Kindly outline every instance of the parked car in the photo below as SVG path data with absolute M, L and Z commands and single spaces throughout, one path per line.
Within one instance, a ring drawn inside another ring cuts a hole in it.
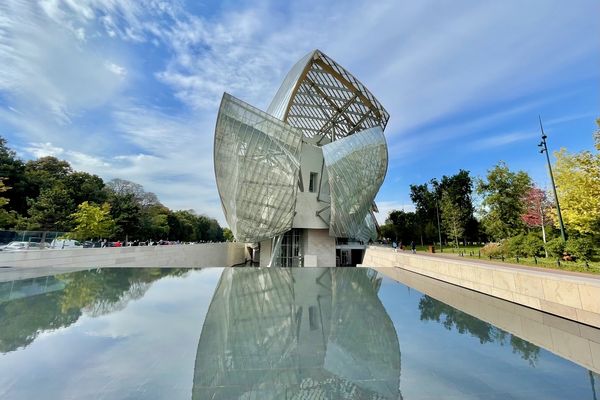
M 34 250 L 38 250 L 42 248 L 39 243 L 35 242 L 17 241 L 13 241 L 4 246 L 0 249 L 0 250 L 8 252 L 15 251 Z
M 54 239 L 50 244 L 49 248 L 58 249 L 63 249 L 82 248 L 83 246 L 81 242 L 75 240 L 69 239 Z
M 86 241 L 81 244 L 83 244 L 83 248 L 98 248 L 102 247 L 102 242 L 98 241 Z

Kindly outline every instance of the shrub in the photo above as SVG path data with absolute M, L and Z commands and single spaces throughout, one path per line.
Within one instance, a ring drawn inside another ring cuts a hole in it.
M 590 260 L 593 253 L 594 248 L 592 240 L 587 238 L 571 238 L 567 240 L 564 251 L 578 259 L 586 260 Z
M 503 243 L 487 243 L 481 250 L 481 254 L 487 257 L 496 258 L 500 258 L 502 254 L 503 254 L 505 250 L 503 245 L 501 244 Z
M 546 249 L 549 255 L 553 257 L 559 258 L 563 256 L 565 245 L 561 238 L 559 237 L 558 237 L 551 240 L 546 243 Z
M 543 254 L 544 244 L 541 238 L 537 234 L 533 233 L 529 233 L 524 239 L 523 244 L 523 249 L 526 256 L 530 257 L 539 256 Z
M 521 257 L 526 254 L 525 245 L 525 235 L 521 234 L 509 238 L 506 242 L 506 254 L 510 256 L 516 257 L 517 256 Z

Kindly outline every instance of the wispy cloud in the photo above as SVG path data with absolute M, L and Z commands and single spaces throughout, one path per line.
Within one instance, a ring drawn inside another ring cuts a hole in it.
M 505 146 L 517 142 L 532 139 L 539 136 L 539 132 L 511 132 L 502 134 L 490 136 L 483 139 L 477 140 L 470 143 L 469 147 L 476 150 L 481 150 L 499 147 L 500 146 Z
M 54 154 L 67 159 L 76 167 L 109 178 L 117 176 L 139 182 L 173 208 L 195 208 L 222 218 L 212 167 L 212 138 L 218 103 L 224 90 L 264 109 L 292 64 L 308 51 L 319 47 L 349 69 L 376 95 L 393 115 L 386 133 L 390 146 L 390 169 L 428 157 L 435 149 L 466 137 L 468 150 L 502 148 L 529 138 L 531 126 L 510 126 L 499 133 L 500 125 L 561 99 L 566 90 L 540 94 L 591 77 L 597 80 L 600 41 L 594 17 L 600 9 L 597 1 L 582 0 L 576 8 L 559 1 L 454 2 L 450 5 L 432 1 L 335 2 L 309 1 L 285 4 L 268 1 L 198 5 L 158 0 L 39 0 L 7 0 L 0 3 L 0 133 L 18 143 L 24 155 Z M 547 126 L 568 122 L 565 118 L 548 115 Z M 399 204 L 384 198 L 379 207 L 386 210 Z M 191 8 L 206 10 L 204 15 Z

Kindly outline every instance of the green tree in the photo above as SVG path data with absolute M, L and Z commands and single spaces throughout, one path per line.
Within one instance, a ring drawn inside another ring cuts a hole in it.
M 553 168 L 557 191 L 563 219 L 568 231 L 574 231 L 581 235 L 591 234 L 600 236 L 600 153 L 594 154 L 588 151 L 572 154 L 568 153 L 564 148 L 554 153 L 556 160 Z
M 95 238 L 106 238 L 111 236 L 114 230 L 115 224 L 110 214 L 110 207 L 108 203 L 104 203 L 101 205 L 96 205 L 85 201 L 78 205 L 78 210 L 72 216 L 75 226 L 69 236 L 78 240 L 83 240 Z
M 137 237 L 141 226 L 141 208 L 133 194 L 125 194 L 121 195 L 114 193 L 110 193 L 108 201 L 110 208 L 111 215 L 115 223 L 115 236 L 122 240 L 126 238 L 131 239 Z
M 173 240 L 190 241 L 196 241 L 195 232 L 195 216 L 192 211 L 186 211 L 180 210 L 169 214 L 167 221 L 169 226 L 170 236 Z
M 463 232 L 461 236 L 467 235 L 471 241 L 478 239 L 478 225 L 473 215 L 474 211 L 474 207 L 472 202 L 473 182 L 468 171 L 460 169 L 459 172 L 451 176 L 443 176 L 440 182 L 435 179 L 431 182 L 436 192 L 436 197 L 441 202 L 444 192 L 452 204 L 461 211 L 455 215 L 460 219 Z
M 505 239 L 524 231 L 524 223 L 521 217 L 525 211 L 524 199 L 526 194 L 530 189 L 532 185 L 531 179 L 525 171 L 512 172 L 504 162 L 500 162 L 495 167 L 488 171 L 486 180 L 480 180 L 477 185 L 477 193 L 483 196 L 482 207 L 481 212 L 483 216 L 482 221 L 483 226 L 487 233 L 495 240 Z
M 67 175 L 64 179 L 65 186 L 69 193 L 75 204 L 80 204 L 85 201 L 97 204 L 101 204 L 107 201 L 108 194 L 105 189 L 105 185 L 102 179 L 96 175 L 94 175 L 84 172 L 76 171 Z
M 165 239 L 169 237 L 170 227 L 168 223 L 169 209 L 161 204 L 157 204 L 144 207 L 142 205 L 141 222 L 142 227 L 140 235 L 144 238 L 161 239 Z
M 27 213 L 28 207 L 27 198 L 30 197 L 30 186 L 26 179 L 24 163 L 16 157 L 16 153 L 8 147 L 5 139 L 0 136 L 0 178 L 4 178 L 4 184 L 12 189 L 6 193 L 6 197 L 9 201 L 7 208 L 8 212 L 13 211 L 18 214 L 23 215 Z
M 441 210 L 442 224 L 447 235 L 454 240 L 455 246 L 457 249 L 459 245 L 458 239 L 463 236 L 468 215 L 467 216 L 468 211 L 461 209 L 460 205 L 455 200 L 448 192 L 443 192 L 440 205 Z
M 402 210 L 392 210 L 389 214 L 385 224 L 391 224 L 394 228 L 394 239 L 405 245 L 412 241 L 416 241 L 419 239 L 417 225 L 418 227 L 418 220 L 415 212 L 406 212 Z
M 66 178 L 73 172 L 70 164 L 66 161 L 51 156 L 47 156 L 34 160 L 28 161 L 25 165 L 25 172 L 28 184 L 31 190 L 31 197 L 34 198 L 43 190 L 54 186 L 59 183 L 65 185 Z
M 10 189 L 10 187 L 7 187 L 4 182 L 2 177 L 1 179 L 0 177 L 0 193 L 4 193 Z M 9 203 L 9 199 L 5 197 L 1 197 L 0 195 L 0 208 L 3 207 Z
M 30 202 L 29 215 L 29 229 L 36 229 L 56 231 L 69 231 L 71 226 L 71 221 L 70 216 L 74 211 L 74 204 L 67 191 L 62 184 L 54 185 L 56 186 L 44 188 L 36 199 Z
M 229 228 L 223 228 L 223 236 L 226 242 L 232 242 L 235 240 L 234 236 L 232 232 Z
M 435 192 L 429 190 L 428 184 L 421 184 L 419 185 L 410 185 L 410 197 L 415 207 L 416 216 L 418 223 L 418 227 L 417 231 L 420 237 L 421 244 L 435 242 L 437 239 L 437 229 L 436 196 Z

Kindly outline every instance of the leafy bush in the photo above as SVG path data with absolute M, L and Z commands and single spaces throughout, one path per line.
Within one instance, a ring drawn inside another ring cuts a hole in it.
M 567 240 L 566 245 L 564 249 L 567 253 L 579 259 L 584 260 L 590 260 L 593 253 L 594 247 L 592 240 L 588 238 L 571 238 Z
M 506 242 L 506 254 L 510 256 L 516 257 L 517 256 L 521 257 L 526 254 L 525 245 L 525 235 L 521 234 L 509 238 Z
M 505 251 L 505 249 L 502 243 L 488 243 L 482 248 L 481 249 L 481 254 L 487 257 L 496 258 L 500 258 Z
M 553 257 L 559 258 L 562 257 L 565 249 L 565 245 L 561 238 L 559 237 L 558 237 L 551 240 L 546 243 L 546 249 L 549 255 Z
M 535 233 L 531 232 L 524 238 L 523 245 L 523 250 L 526 256 L 530 257 L 539 256 L 543 254 L 544 244 L 541 238 Z

